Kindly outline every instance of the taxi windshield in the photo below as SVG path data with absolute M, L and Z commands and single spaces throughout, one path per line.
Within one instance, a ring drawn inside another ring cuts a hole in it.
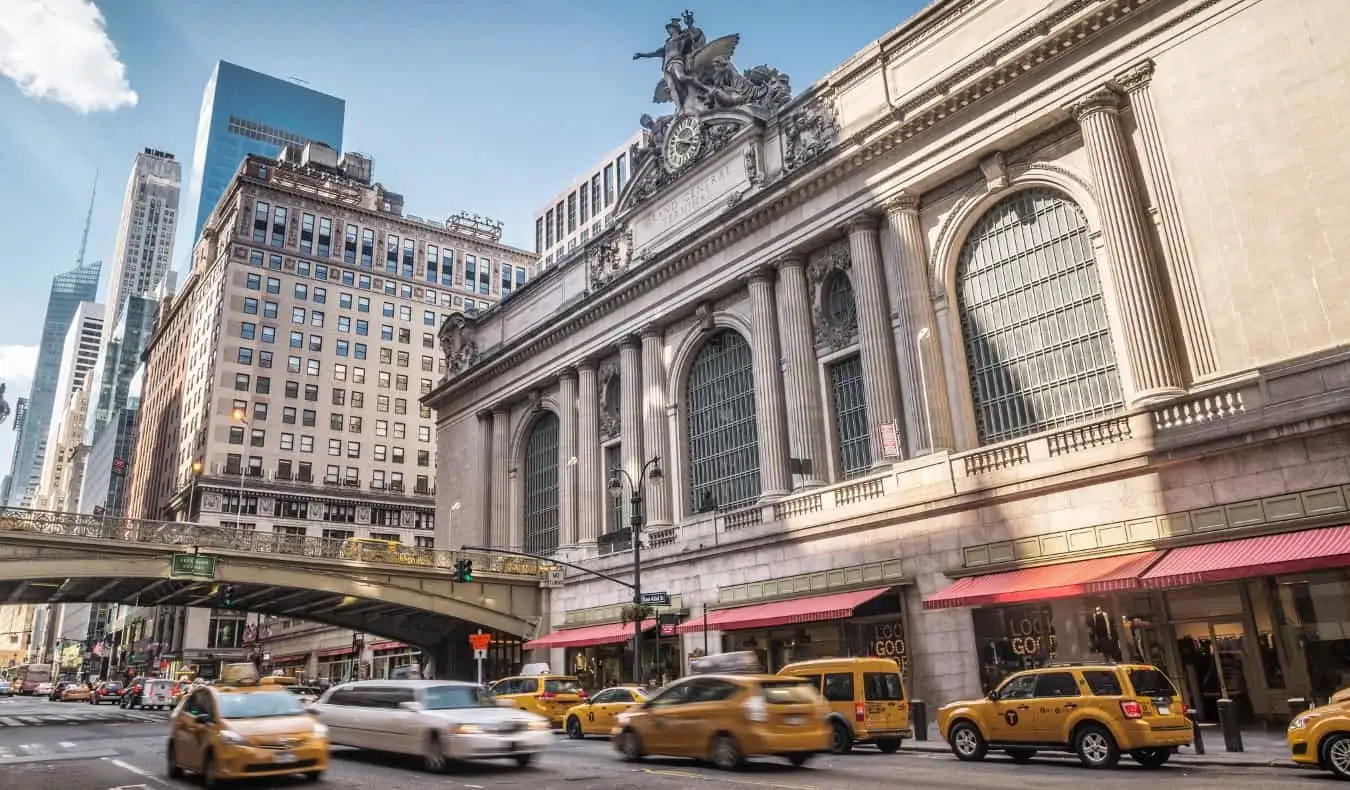
M 423 707 L 430 710 L 442 710 L 479 707 L 495 707 L 497 703 L 490 691 L 476 686 L 432 686 L 424 689 Z
M 221 694 L 217 697 L 221 718 L 228 720 L 302 715 L 306 712 L 297 696 L 286 691 L 277 691 L 234 693 Z
M 813 687 L 809 683 L 801 681 L 767 681 L 762 683 L 763 689 L 763 695 L 767 703 L 774 704 L 810 703 L 814 701 Z
M 544 690 L 546 693 L 559 694 L 574 694 L 580 692 L 582 687 L 577 679 L 547 679 L 544 683 Z

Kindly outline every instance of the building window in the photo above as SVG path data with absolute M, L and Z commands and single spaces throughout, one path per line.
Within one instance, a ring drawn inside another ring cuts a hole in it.
M 577 223 L 577 193 L 573 192 L 567 196 L 567 230 L 568 234 L 575 232 Z
M 761 492 L 751 347 L 735 330 L 724 329 L 711 336 L 694 359 L 686 385 L 687 421 L 687 438 L 690 457 L 691 487 L 689 492 L 691 511 L 703 510 L 709 496 L 716 507 L 723 508 L 755 501 Z
M 614 165 L 606 165 L 603 171 L 604 204 L 606 208 L 613 203 L 615 195 L 614 190 Z
M 270 207 L 268 203 L 261 201 L 257 201 L 255 206 L 252 241 L 258 244 L 264 244 L 267 240 Z
M 559 518 L 558 507 L 559 467 L 558 448 L 559 420 L 552 412 L 546 412 L 537 419 L 530 432 L 525 451 L 524 476 L 524 551 L 545 554 L 555 551 L 559 544 Z
M 332 220 L 328 218 L 320 218 L 317 248 L 317 256 L 325 259 L 329 257 L 331 253 L 332 229 Z
M 974 226 L 961 252 L 956 273 L 959 308 L 978 433 L 981 443 L 998 442 L 1116 412 L 1124 405 L 1101 285 L 1086 223 L 1079 207 L 1049 189 L 1024 190 L 1000 201 Z
M 544 250 L 544 218 L 536 218 L 535 233 L 535 254 L 542 254 Z
M 364 268 L 369 269 L 373 267 L 374 243 L 374 232 L 370 229 L 363 229 L 361 235 L 361 256 L 360 265 Z
M 851 477 L 868 472 L 871 467 L 870 425 L 868 420 L 864 395 L 862 371 L 860 357 L 854 356 L 830 365 L 829 371 L 842 477 Z
M 610 495 L 608 505 L 606 523 L 606 535 L 618 532 L 625 528 L 627 521 L 627 506 L 626 498 L 622 496 L 616 497 Z M 621 468 L 622 464 L 621 443 L 615 443 L 604 448 L 605 464 L 605 473 L 607 481 L 613 469 Z

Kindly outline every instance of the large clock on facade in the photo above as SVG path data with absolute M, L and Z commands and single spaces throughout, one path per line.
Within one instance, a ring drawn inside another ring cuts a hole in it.
M 694 116 L 685 115 L 672 122 L 666 134 L 664 149 L 664 158 L 667 169 L 673 172 L 685 167 L 697 158 L 703 145 L 703 138 L 700 123 Z

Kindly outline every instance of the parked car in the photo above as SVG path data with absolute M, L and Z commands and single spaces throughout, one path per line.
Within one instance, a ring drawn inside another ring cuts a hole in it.
M 125 690 L 122 683 L 114 681 L 107 681 L 98 684 L 93 690 L 89 702 L 95 705 L 105 702 L 114 703 L 119 703 L 123 696 Z

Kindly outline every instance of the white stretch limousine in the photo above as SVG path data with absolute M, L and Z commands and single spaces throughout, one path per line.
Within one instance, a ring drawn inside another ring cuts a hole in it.
M 513 759 L 523 768 L 554 741 L 549 721 L 533 714 L 500 706 L 488 689 L 466 682 L 424 680 L 372 680 L 343 684 L 330 689 L 308 709 L 328 728 L 330 742 L 334 745 L 421 756 L 427 769 L 442 771 L 449 760 Z

